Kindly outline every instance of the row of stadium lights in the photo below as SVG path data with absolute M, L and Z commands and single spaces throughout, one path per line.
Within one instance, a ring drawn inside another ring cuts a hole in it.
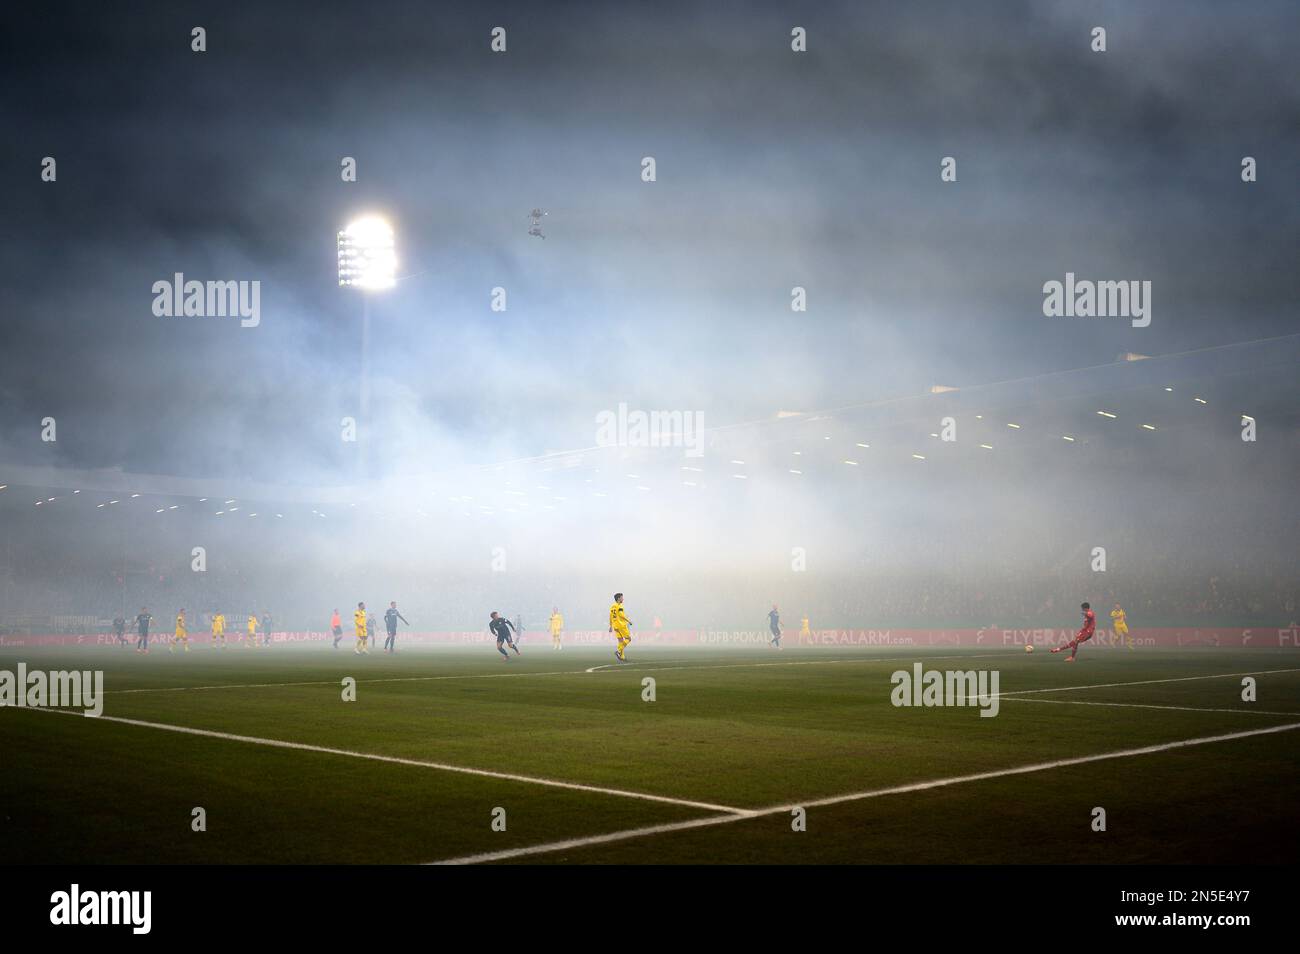
M 1103 409 L 1096 412 L 1100 416 L 1113 420 L 1118 418 L 1117 414 Z M 841 460 L 844 465 L 857 467 L 862 463 L 858 460 L 845 458 Z M 1156 426 L 1148 423 L 1142 423 L 1139 428 L 1149 431 L 1157 430 Z M 682 471 L 702 472 L 703 468 L 687 466 L 682 466 Z M 923 461 L 927 459 L 924 454 L 913 453 L 909 456 L 913 459 Z M 1064 441 L 1072 443 L 1076 442 L 1076 437 L 1067 434 L 1061 436 Z M 1008 428 L 1018 430 L 1022 429 L 1022 424 L 1006 422 Z M 803 469 L 789 468 L 787 472 L 797 475 L 803 475 Z M 869 450 L 870 444 L 857 441 L 855 447 Z M 1204 406 L 1209 403 L 1201 397 L 1193 397 L 1193 401 Z M 994 446 L 987 443 L 980 443 L 979 448 L 993 450 Z M 695 481 L 683 480 L 685 486 L 699 486 Z M 732 478 L 747 479 L 747 474 L 732 474 Z M 732 465 L 742 465 L 746 462 L 739 460 L 731 460 Z M 931 432 L 929 436 L 936 439 L 940 437 L 939 433 Z M 791 452 L 795 456 L 802 456 L 803 452 L 798 450 Z M 1164 387 L 1165 392 L 1173 392 L 1173 387 Z M 976 420 L 983 420 L 983 415 L 977 413 Z M 1242 414 L 1243 419 L 1254 420 L 1250 416 Z M 829 441 L 831 437 L 827 436 L 823 439 Z
M 242 508 L 228 505 L 236 503 L 235 498 L 223 502 L 227 509 L 215 511 L 214 516 L 238 513 Z M 475 499 L 470 496 L 454 496 L 447 499 L 457 503 L 472 503 Z M 1096 414 L 1111 420 L 1118 419 L 1118 414 L 1101 408 Z M 695 473 L 704 473 L 703 467 L 683 465 L 681 471 Z M 180 505 L 173 505 L 154 510 L 158 514 L 181 509 Z M 95 505 L 100 509 L 121 503 L 118 498 Z M 58 496 L 36 501 L 34 505 L 39 506 L 58 501 Z M 480 504 L 478 509 L 486 515 L 494 514 L 496 509 Z M 861 462 L 854 459 L 846 458 L 841 461 L 844 465 L 858 467 Z M 742 472 L 735 472 L 730 475 L 733 479 L 748 480 L 750 476 Z M 634 484 L 634 490 L 648 492 L 653 488 L 643 484 Z M 738 459 L 733 459 L 728 462 L 733 466 L 745 467 L 746 461 Z M 699 487 L 698 481 L 683 479 L 682 484 L 689 487 Z M 526 496 L 526 491 L 506 490 L 506 494 L 514 496 Z M 1153 424 L 1143 423 L 1138 427 L 1150 431 L 1158 430 Z M 1022 424 L 1005 422 L 1009 429 L 1022 430 Z M 312 508 L 311 515 L 324 519 L 327 514 Z M 789 467 L 788 472 L 795 475 L 803 475 L 803 469 Z M 1069 434 L 1061 436 L 1063 440 L 1073 444 L 1077 439 Z M 870 443 L 856 442 L 855 447 L 870 450 Z M 922 461 L 927 459 L 925 455 L 912 453 L 910 458 Z M 1209 404 L 1206 400 L 1198 396 L 1193 398 L 1194 402 L 1203 405 Z M 625 475 L 628 479 L 640 480 L 640 474 L 629 473 Z M 982 443 L 978 446 L 983 449 L 994 450 L 993 444 Z M 537 484 L 537 490 L 550 491 L 551 487 Z M 593 496 L 604 497 L 609 495 L 599 491 L 593 491 Z M 562 496 L 555 496 L 554 501 L 563 502 L 569 498 Z M 417 514 L 426 518 L 430 515 L 417 508 Z M 792 456 L 802 456 L 804 451 L 794 450 Z M 545 505 L 544 510 L 556 510 L 554 505 Z M 257 512 L 251 512 L 246 515 L 251 518 L 259 516 Z M 938 439 L 939 434 L 931 431 L 930 437 Z M 1254 420 L 1248 415 L 1242 414 L 1243 420 Z M 131 499 L 139 498 L 142 494 L 130 494 Z M 518 512 L 511 508 L 503 508 L 508 513 Z M 1173 392 L 1173 388 L 1168 386 L 1163 389 L 1167 392 Z M 975 419 L 983 421 L 983 415 L 977 414 Z M 198 503 L 207 502 L 208 498 L 199 498 Z M 81 490 L 74 490 L 73 495 L 81 495 Z M 8 485 L 0 485 L 0 491 L 4 491 Z M 275 518 L 283 518 L 283 514 L 275 513 Z M 824 440 L 831 441 L 831 436 L 825 436 Z M 466 510 L 466 516 L 472 515 Z M 526 503 L 520 505 L 526 508 Z

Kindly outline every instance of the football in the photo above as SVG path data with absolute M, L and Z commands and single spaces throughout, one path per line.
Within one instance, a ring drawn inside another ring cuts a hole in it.
M 1032 643 L 1027 643 L 1025 647 L 1025 653 L 1031 653 L 1034 651 L 1034 647 Z

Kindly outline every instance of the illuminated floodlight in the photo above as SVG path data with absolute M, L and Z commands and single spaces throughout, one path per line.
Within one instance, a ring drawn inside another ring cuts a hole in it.
M 1152 431 L 1156 430 L 1155 426 L 1145 423 L 1140 426 L 1144 429 L 1150 430 Z
M 1105 417 L 1109 419 L 1116 419 L 1117 415 L 1113 413 L 1103 410 L 1097 410 L 1097 415 Z
M 350 286 L 369 291 L 391 288 L 395 285 L 397 262 L 393 229 L 385 220 L 375 215 L 356 220 L 338 234 L 338 280 L 340 286 Z

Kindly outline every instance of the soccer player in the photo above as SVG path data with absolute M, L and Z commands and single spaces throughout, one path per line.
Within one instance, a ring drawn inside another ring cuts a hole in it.
M 368 632 L 367 617 L 364 602 L 359 602 L 358 607 L 354 614 L 354 625 L 356 640 L 355 654 L 368 654 L 367 637 Z
M 774 603 L 772 609 L 769 614 L 769 628 L 773 637 L 769 642 L 778 649 L 781 649 L 780 641 L 781 637 L 781 631 L 779 611 L 777 605 Z
M 257 646 L 256 636 L 257 624 L 257 618 L 255 614 L 250 613 L 247 619 L 247 638 L 246 647 L 255 649 Z
M 390 606 L 385 612 L 384 617 L 387 635 L 383 649 L 390 654 L 395 653 L 395 639 L 397 632 L 397 624 L 399 619 L 409 626 L 409 622 L 398 612 L 396 601 L 391 601 Z
M 138 636 L 136 652 L 142 654 L 148 654 L 149 629 L 152 617 L 148 612 L 147 607 L 142 607 L 140 614 L 136 617 L 136 621 Z
M 119 615 L 113 619 L 113 631 L 119 646 L 124 647 L 128 644 L 125 633 L 126 622 L 124 616 Z
M 343 634 L 339 612 L 335 607 L 331 619 L 331 626 L 333 637 L 333 647 L 336 651 Z
M 183 641 L 184 645 L 184 650 L 187 654 L 190 650 L 185 618 L 185 610 L 181 608 L 176 618 L 174 633 L 171 645 L 169 645 L 169 652 L 174 652 L 175 644 L 179 641 Z
M 562 650 L 562 645 L 561 639 L 563 627 L 563 618 L 557 607 L 553 607 L 553 612 L 549 620 L 549 627 L 552 639 L 553 650 Z
M 631 621 L 626 618 L 623 605 L 624 593 L 616 593 L 609 612 L 610 623 L 609 632 L 616 635 L 617 648 L 615 654 L 619 662 L 627 662 L 625 652 L 632 639 L 630 633 Z
M 1126 646 L 1130 650 L 1134 650 L 1134 640 L 1129 634 L 1129 630 L 1126 620 L 1126 614 L 1119 603 L 1115 602 L 1114 608 L 1110 613 L 1116 635 L 1123 638 Z
M 809 618 L 806 614 L 801 620 L 800 641 L 810 640 L 812 636 L 810 628 Z
M 515 652 L 517 656 L 521 654 L 511 635 L 513 624 L 506 618 L 499 616 L 498 611 L 491 611 L 489 628 L 495 637 L 497 649 L 508 663 L 509 655 L 503 647 L 503 643 L 509 645 Z
M 264 612 L 261 618 L 261 623 L 264 645 L 269 646 L 271 642 L 272 620 L 268 612 Z
M 374 614 L 368 614 L 366 623 L 367 643 L 369 645 L 375 643 L 376 627 L 376 618 Z
M 212 631 L 212 641 L 215 646 L 219 640 L 222 650 L 226 648 L 225 626 L 226 622 L 224 614 L 217 612 L 213 614 L 211 627 Z
M 1071 649 L 1071 653 L 1066 661 L 1074 661 L 1080 644 L 1092 638 L 1095 631 L 1096 621 L 1095 613 L 1091 610 L 1089 602 L 1083 602 L 1081 606 L 1084 621 L 1081 629 L 1071 641 L 1061 646 L 1051 649 L 1051 653 L 1057 653 L 1066 648 Z

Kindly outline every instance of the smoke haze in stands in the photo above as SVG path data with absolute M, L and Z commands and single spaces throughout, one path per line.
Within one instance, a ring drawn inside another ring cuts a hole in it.
M 1297 329 L 1297 78 L 1288 42 L 1300 26 L 1294 4 L 1263 5 L 1235 22 L 1208 3 L 1090 9 L 1024 3 L 990 9 L 840 3 L 792 12 L 775 5 L 658 6 L 638 13 L 592 5 L 510 12 L 508 54 L 488 52 L 488 21 L 468 5 L 432 18 L 420 3 L 379 3 L 352 10 L 294 3 L 240 11 L 179 5 L 164 14 L 65 8 L 14 11 L 2 66 L 10 99 L 0 187 L 9 235 L 0 300 L 0 502 L 3 614 L 112 614 L 148 603 L 161 620 L 176 607 L 270 609 L 286 627 L 323 627 L 331 607 L 395 600 L 425 628 L 479 628 L 492 608 L 538 622 L 558 603 L 574 625 L 598 627 L 614 590 L 626 591 L 630 617 L 677 627 L 760 626 L 771 603 L 818 626 L 1073 625 L 1079 601 L 1123 602 L 1134 625 L 1288 624 L 1296 620 Z M 341 440 L 340 420 L 358 414 L 362 300 L 335 282 L 336 231 L 374 211 L 395 227 L 402 280 L 370 299 L 369 410 L 362 443 Z M 151 286 L 178 273 L 200 281 L 260 281 L 260 322 L 155 317 Z M 1043 284 L 1064 278 L 1151 282 L 1151 322 L 1043 316 Z M 597 417 L 620 406 L 703 415 L 701 460 L 672 447 L 596 448 Z M 806 27 L 817 56 L 790 54 L 792 24 Z M 1094 55 L 1086 39 L 1095 19 L 1106 22 L 1111 48 Z M 527 211 L 546 208 L 546 242 L 529 239 Z M 208 28 L 208 53 L 188 49 L 193 24 Z M 57 182 L 39 181 L 44 155 L 58 159 Z M 1242 156 L 1258 160 L 1258 182 L 1241 182 Z M 340 182 L 342 158 L 356 157 L 358 182 Z M 957 182 L 939 181 L 944 156 L 957 159 Z M 1224 47 L 1250 70 L 1216 68 Z M 807 312 L 790 310 L 794 287 L 807 289 Z M 656 182 L 641 181 L 642 157 L 656 158 Z M 1257 440 L 1242 440 L 1243 414 L 1258 423 Z M 206 549 L 207 570 L 191 570 L 193 547 Z M 945 416 L 956 421 L 956 441 L 939 439 Z M 57 441 L 41 440 L 43 419 L 57 421 Z

